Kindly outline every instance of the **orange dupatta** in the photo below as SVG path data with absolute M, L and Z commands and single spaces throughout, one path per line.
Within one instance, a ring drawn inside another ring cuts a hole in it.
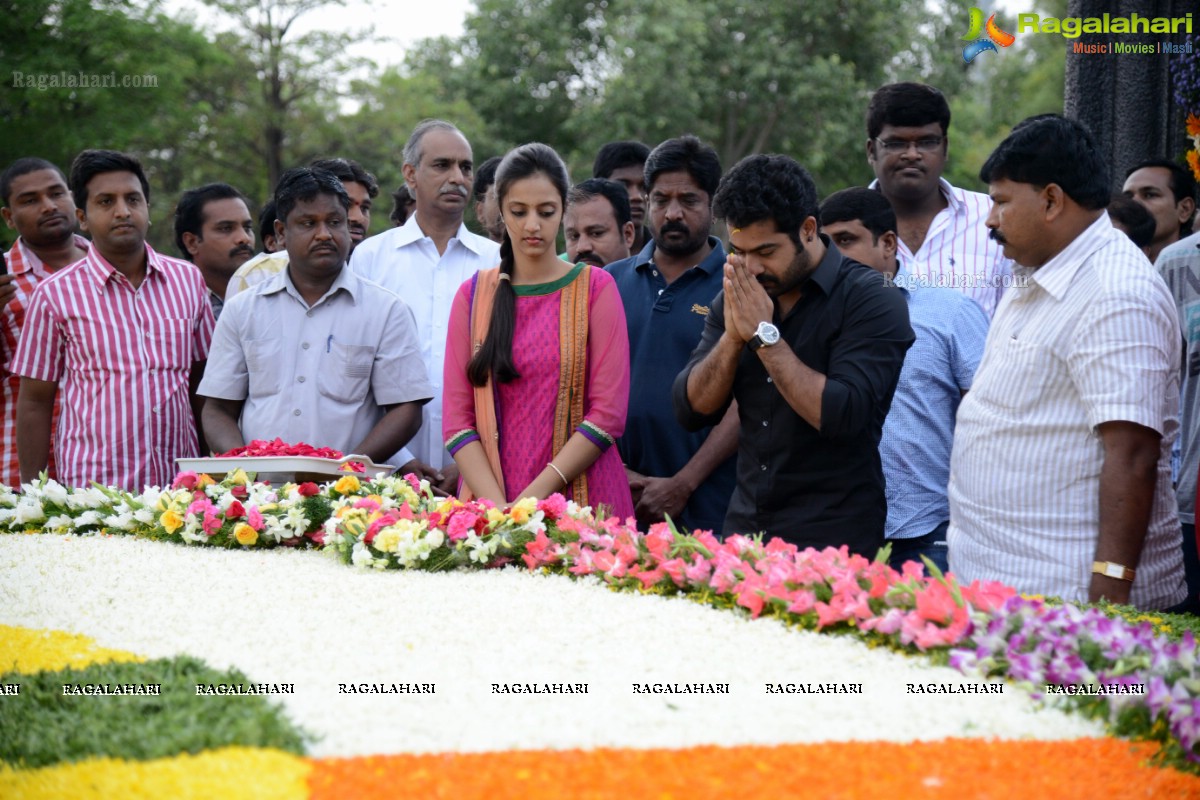
M 560 376 L 554 423 L 553 453 L 557 455 L 582 420 L 585 391 L 590 279 L 590 265 L 585 265 L 573 281 L 561 290 L 560 309 Z M 485 385 L 474 387 L 476 427 L 489 464 L 502 492 L 507 496 L 499 454 L 499 434 L 493 385 L 490 377 Z M 494 268 L 477 274 L 471 309 L 471 337 L 473 355 L 481 349 L 488 333 L 496 291 L 499 285 L 499 268 Z M 571 482 L 572 498 L 580 505 L 587 505 L 588 488 L 585 470 Z M 475 496 L 464 480 L 460 493 L 462 499 L 469 500 Z

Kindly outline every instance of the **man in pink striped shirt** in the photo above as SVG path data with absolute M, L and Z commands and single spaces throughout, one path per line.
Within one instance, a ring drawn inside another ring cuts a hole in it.
M 46 466 L 51 442 L 50 429 L 54 395 L 61 390 L 61 414 L 53 443 L 59 480 L 69 486 L 86 486 L 92 481 L 137 492 L 147 485 L 167 485 L 175 473 L 174 458 L 197 456 L 198 442 L 189 389 L 192 373 L 198 374 L 206 357 L 214 324 L 203 278 L 195 265 L 161 256 L 146 244 L 149 188 L 141 164 L 133 157 L 112 151 L 90 150 L 81 153 L 72 164 L 70 182 L 81 228 L 93 237 L 86 257 L 42 281 L 35 292 L 11 371 L 22 377 L 17 412 L 17 443 L 22 481 L 32 480 Z
M 20 378 L 10 370 L 32 295 L 38 283 L 57 270 L 77 261 L 87 253 L 89 242 L 76 234 L 76 214 L 65 177 L 57 166 L 40 158 L 27 157 L 15 160 L 0 176 L 0 199 L 4 206 L 0 211 L 9 227 L 15 229 L 19 235 L 11 250 L 4 255 L 7 275 L 0 275 L 0 483 L 16 489 L 21 485 L 16 440 L 16 409 Z M 56 473 L 52 462 L 48 471 L 53 478 Z

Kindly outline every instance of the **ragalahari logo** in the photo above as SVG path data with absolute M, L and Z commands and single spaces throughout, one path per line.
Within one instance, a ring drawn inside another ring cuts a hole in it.
M 961 38 L 965 41 L 971 42 L 963 48 L 963 57 L 965 62 L 969 63 L 980 54 L 987 50 L 998 52 L 996 46 L 1009 47 L 1015 40 L 1015 36 L 1000 29 L 995 22 L 995 13 L 988 18 L 985 26 L 983 21 L 984 17 L 982 10 L 976 7 L 971 7 L 969 14 L 969 29 L 967 34 Z M 981 38 L 980 34 L 986 30 L 986 37 Z

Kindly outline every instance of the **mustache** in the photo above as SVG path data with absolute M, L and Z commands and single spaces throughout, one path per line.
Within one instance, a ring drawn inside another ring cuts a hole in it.
M 998 229 L 992 228 L 989 232 L 988 236 L 993 240 L 1003 245 L 1008 243 L 1003 234 Z
M 468 197 L 468 189 L 464 186 L 453 186 L 439 191 L 439 195 L 448 194 L 456 194 L 464 198 L 464 199 Z
M 684 234 L 685 235 L 690 235 L 691 231 L 683 222 L 667 222 L 660 228 L 660 236 L 675 232 Z
M 602 259 L 591 251 L 578 253 L 573 260 L 576 263 L 585 262 L 597 266 L 604 266 Z
M 254 252 L 249 246 L 243 245 L 244 246 L 239 246 L 230 251 L 229 255 L 231 258 L 235 256 L 242 255 L 253 256 Z

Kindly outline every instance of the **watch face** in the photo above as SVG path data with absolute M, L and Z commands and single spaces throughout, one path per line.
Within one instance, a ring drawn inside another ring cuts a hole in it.
M 777 343 L 780 338 L 780 333 L 777 327 L 770 323 L 762 322 L 758 327 L 756 333 L 765 345 L 772 345 Z

